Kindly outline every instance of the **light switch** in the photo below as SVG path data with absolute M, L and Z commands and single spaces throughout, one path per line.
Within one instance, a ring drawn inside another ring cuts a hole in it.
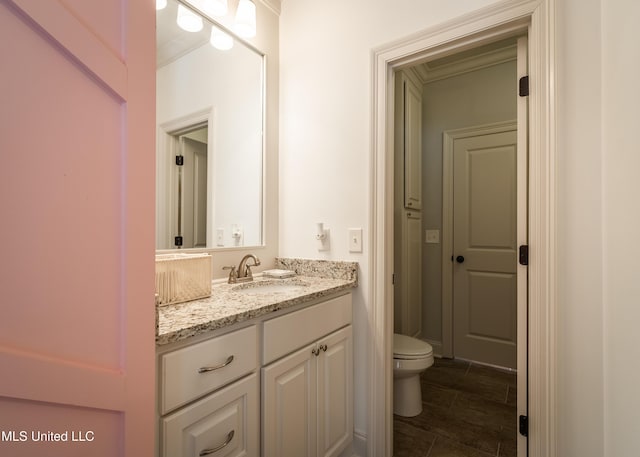
M 425 242 L 431 244 L 436 244 L 440 243 L 440 235 L 439 230 L 426 230 L 425 233 Z
M 351 228 L 348 230 L 349 238 L 349 252 L 362 252 L 362 228 Z

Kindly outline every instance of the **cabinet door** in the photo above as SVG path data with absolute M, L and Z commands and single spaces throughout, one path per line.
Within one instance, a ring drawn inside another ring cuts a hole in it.
M 198 457 L 204 455 L 232 457 L 259 457 L 258 419 L 259 421 L 258 383 L 257 374 L 253 374 L 200 400 L 162 419 L 162 457 Z
M 263 432 L 263 456 L 268 457 L 312 457 L 316 455 L 316 386 L 317 366 L 316 357 L 312 352 L 316 345 L 308 345 L 302 349 L 262 369 L 263 379 L 263 416 L 262 420 Z
M 420 88 L 408 78 L 405 78 L 404 91 L 404 164 L 405 175 L 404 177 L 405 187 L 405 207 L 415 210 L 421 209 L 422 179 L 422 167 L 421 163 L 422 151 L 422 96 Z
M 353 386 L 352 377 L 353 373 L 352 352 L 352 327 L 348 326 L 321 340 L 318 347 L 323 349 L 317 358 L 318 392 L 318 436 L 317 441 L 318 455 L 323 457 L 336 456 L 351 442 L 353 434 Z
M 422 229 L 422 221 L 420 212 L 410 211 L 405 212 L 402 223 L 402 249 L 400 254 L 402 259 L 401 272 L 401 300 L 399 304 L 401 308 L 401 333 L 411 336 L 417 336 L 421 333 L 422 313 L 422 241 L 421 237 Z

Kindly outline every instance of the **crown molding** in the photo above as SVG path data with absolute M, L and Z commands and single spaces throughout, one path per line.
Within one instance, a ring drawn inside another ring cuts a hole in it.
M 517 56 L 517 46 L 515 44 L 498 49 L 485 52 L 484 53 L 449 62 L 438 66 L 438 61 L 427 62 L 421 65 L 414 67 L 415 72 L 420 78 L 423 83 L 428 83 L 471 72 L 510 61 L 515 61 Z

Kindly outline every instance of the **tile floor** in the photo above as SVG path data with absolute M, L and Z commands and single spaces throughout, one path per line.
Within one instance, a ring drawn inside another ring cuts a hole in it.
M 423 399 L 423 412 L 414 418 L 394 417 L 394 457 L 516 457 L 516 436 L 517 432 L 516 405 L 516 374 L 467 362 L 436 358 L 434 365 L 424 372 L 421 379 Z

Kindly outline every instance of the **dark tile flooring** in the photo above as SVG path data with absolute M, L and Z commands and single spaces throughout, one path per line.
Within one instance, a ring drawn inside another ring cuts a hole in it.
M 423 412 L 414 418 L 394 416 L 394 457 L 517 457 L 516 444 L 516 374 L 467 362 L 445 359 L 436 359 L 434 365 L 425 371 L 421 378 L 423 401 Z

